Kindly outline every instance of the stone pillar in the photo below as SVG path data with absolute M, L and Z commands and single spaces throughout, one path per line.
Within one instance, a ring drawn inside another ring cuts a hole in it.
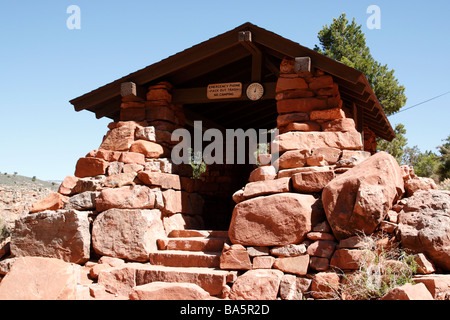
M 128 101 L 124 98 L 122 98 L 122 101 L 120 109 L 120 121 L 132 121 L 141 122 L 146 120 L 145 111 L 145 102 L 143 101 Z
M 280 76 L 277 83 L 276 92 L 277 108 L 278 112 L 277 127 L 281 133 L 276 142 L 280 149 L 279 170 L 277 177 L 290 177 L 294 174 L 301 172 L 322 171 L 330 171 L 338 174 L 344 172 L 350 167 L 371 155 L 362 151 L 363 145 L 361 135 L 356 129 L 354 120 L 344 111 L 338 85 L 334 80 L 332 76 L 318 69 L 296 72 L 294 59 L 284 59 L 280 66 Z
M 167 82 L 162 82 L 149 87 L 146 97 L 148 101 L 145 101 L 145 118 L 148 122 L 148 125 L 155 127 L 156 140 L 165 147 L 171 150 L 172 148 L 177 142 L 171 141 L 171 135 L 173 131 L 179 128 L 183 128 L 185 124 L 185 118 L 182 105 L 176 105 L 172 103 L 172 96 L 170 92 L 172 88 L 171 84 Z

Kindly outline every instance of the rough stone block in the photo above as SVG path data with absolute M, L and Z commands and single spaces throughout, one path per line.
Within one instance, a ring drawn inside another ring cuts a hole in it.
M 92 231 L 92 241 L 94 250 L 99 254 L 127 260 L 144 262 L 149 260 L 149 253 L 157 250 L 157 239 L 165 237 L 165 233 L 161 218 L 161 212 L 158 210 L 134 210 L 110 209 L 99 214 L 94 221 Z
M 74 210 L 61 210 L 56 212 L 48 211 L 25 216 L 17 220 L 11 241 L 11 251 L 13 255 L 17 257 L 26 256 L 39 256 L 53 258 L 57 258 L 68 262 L 79 263 L 84 263 L 90 258 L 90 233 L 89 228 L 88 213 Z

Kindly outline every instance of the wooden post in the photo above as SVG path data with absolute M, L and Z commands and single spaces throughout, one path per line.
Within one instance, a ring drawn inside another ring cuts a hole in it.
M 146 99 L 146 90 L 142 87 L 139 86 L 132 82 L 125 82 L 121 84 L 121 91 L 122 101 L 145 101 Z
M 296 57 L 295 60 L 295 64 L 294 69 L 296 72 L 305 71 L 310 72 L 311 70 L 311 58 L 309 57 Z

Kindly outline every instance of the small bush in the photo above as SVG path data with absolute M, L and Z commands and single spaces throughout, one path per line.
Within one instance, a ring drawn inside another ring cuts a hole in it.
M 361 236 L 363 242 L 367 244 L 367 247 L 362 248 L 363 252 L 362 257 L 359 263 L 359 270 L 353 273 L 343 275 L 337 298 L 351 300 L 372 300 L 379 299 L 395 287 L 401 286 L 407 283 L 413 283 L 412 279 L 417 270 L 417 265 L 413 256 L 400 249 L 395 245 L 380 246 L 378 241 L 382 238 L 371 236 Z M 372 242 L 367 238 L 372 238 Z

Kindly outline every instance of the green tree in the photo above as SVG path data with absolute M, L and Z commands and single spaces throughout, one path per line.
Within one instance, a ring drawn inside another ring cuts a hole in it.
M 366 44 L 365 34 L 361 30 L 362 26 L 357 24 L 354 18 L 351 24 L 347 19 L 344 13 L 339 18 L 335 18 L 330 26 L 325 25 L 318 35 L 320 46 L 314 46 L 316 51 L 342 63 L 350 67 L 357 69 L 365 74 L 373 90 L 385 112 L 388 116 L 397 112 L 406 104 L 405 87 L 400 85 L 394 74 L 394 70 L 390 70 L 387 65 L 383 65 L 375 60 L 372 56 L 369 49 Z
M 407 139 L 405 136 L 406 130 L 403 124 L 397 124 L 395 128 L 396 137 L 390 142 L 380 139 L 378 139 L 377 146 L 378 150 L 387 152 L 393 156 L 397 160 L 399 164 L 401 164 L 404 156 L 404 150 L 407 144 Z
M 404 149 L 404 153 L 402 159 L 402 164 L 406 164 L 410 166 L 414 167 L 414 171 L 418 176 L 423 177 L 428 177 L 432 178 L 437 182 L 439 181 L 439 177 L 438 170 L 441 164 L 441 161 L 438 155 L 431 151 L 421 152 L 417 146 L 411 147 L 413 148 L 407 147 Z
M 414 146 L 412 147 L 408 147 L 404 148 L 404 153 L 403 155 L 401 164 L 409 165 L 410 166 L 414 166 L 419 162 L 422 155 L 422 154 L 418 146 Z
M 440 181 L 450 178 L 450 135 L 444 140 L 442 141 L 446 142 L 441 146 L 438 147 L 439 151 L 441 155 L 439 158 L 440 162 L 441 162 L 437 170 L 438 173 L 440 177 Z
M 414 171 L 418 176 L 423 177 L 428 177 L 432 178 L 437 182 L 439 181 L 439 177 L 437 173 L 440 162 L 439 158 L 434 152 L 430 151 L 427 151 L 421 155 L 420 160 L 414 167 Z

